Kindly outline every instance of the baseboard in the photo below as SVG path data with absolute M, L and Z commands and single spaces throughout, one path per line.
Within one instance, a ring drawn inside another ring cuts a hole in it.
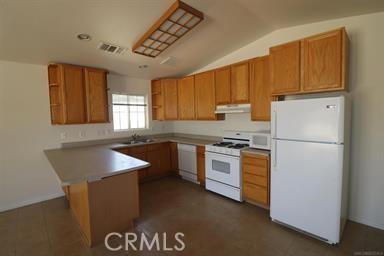
M 371 221 L 361 218 L 350 216 L 349 215 L 348 219 L 355 222 L 369 226 L 379 229 L 384 230 L 384 225 L 382 224 L 375 223 Z
M 38 197 L 31 199 L 19 202 L 14 203 L 4 206 L 0 206 L 0 212 L 2 212 L 14 209 L 25 206 L 37 203 L 55 198 L 59 197 L 64 196 L 64 193 L 62 192 L 58 192 L 56 193 L 44 196 Z

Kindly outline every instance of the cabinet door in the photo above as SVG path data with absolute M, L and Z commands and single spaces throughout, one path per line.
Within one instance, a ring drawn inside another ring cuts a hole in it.
M 160 144 L 155 145 L 152 147 L 148 147 L 147 157 L 147 161 L 151 163 L 151 165 L 148 169 L 148 177 L 155 177 L 164 175 L 170 171 L 171 169 L 171 161 L 170 148 L 169 143 L 162 143 Z
M 87 108 L 88 122 L 93 123 L 101 123 L 109 121 L 108 104 L 107 85 L 107 72 L 104 70 L 88 68 L 84 68 L 85 75 L 87 98 Z
M 159 151 L 160 165 L 161 174 L 164 175 L 170 172 L 171 170 L 171 154 L 170 143 L 168 142 L 166 143 L 162 143 L 160 153 Z
M 200 185 L 205 185 L 205 147 L 203 146 L 198 146 L 197 149 L 197 176 L 198 180 L 200 183 Z
M 152 119 L 155 120 L 164 120 L 164 109 L 163 96 L 163 92 L 161 80 L 153 80 L 151 85 L 152 103 Z
M 216 106 L 215 101 L 215 77 L 213 71 L 208 71 L 210 72 L 206 72 L 199 74 L 195 75 L 195 86 L 196 108 L 196 118 L 199 120 L 216 120 L 215 110 Z
M 171 142 L 170 145 L 171 162 L 171 171 L 175 171 L 173 172 L 178 173 L 178 152 L 177 143 L 173 142 Z
M 230 104 L 231 102 L 231 70 L 230 66 L 229 66 L 221 68 L 215 70 L 215 87 L 216 105 L 223 105 Z
M 195 119 L 195 85 L 194 76 L 190 76 L 178 80 L 178 102 L 181 104 L 178 104 L 178 119 L 181 120 L 191 120 Z
M 343 59 L 345 48 L 345 29 L 340 29 L 338 30 L 329 32 L 307 38 L 303 40 L 303 57 L 304 61 L 303 74 L 304 81 L 303 82 L 303 91 L 311 91 L 343 89 L 345 88 L 344 72 L 345 64 L 344 57 Z
M 231 66 L 231 103 L 249 103 L 249 65 L 248 60 L 244 62 L 238 63 Z
M 164 119 L 167 120 L 176 120 L 178 117 L 178 101 L 177 84 L 177 80 L 173 79 L 163 79 L 165 80 L 161 80 L 164 93 Z
M 62 82 L 62 67 L 56 64 L 52 64 L 48 66 L 48 71 L 49 91 L 50 101 L 51 119 L 51 123 L 54 124 L 63 124 L 64 120 L 63 119 L 63 108 L 62 87 L 63 87 Z
M 277 46 L 270 48 L 270 52 L 271 84 L 271 90 L 272 94 L 276 95 L 280 95 L 298 92 L 300 92 L 300 55 L 301 45 L 300 41 L 296 41 Z
M 67 65 L 63 65 L 64 89 L 64 96 L 65 122 L 63 123 L 70 124 L 78 124 L 87 122 L 86 105 L 85 85 L 83 68 L 75 66 Z
M 138 174 L 139 180 L 140 181 L 146 180 L 144 179 L 147 178 L 147 174 L 148 168 L 144 168 L 146 169 L 142 169 L 138 170 Z M 143 153 L 138 153 L 130 154 L 130 156 L 131 156 L 138 159 L 145 161 L 147 161 L 146 152 L 141 152 Z
M 257 58 L 250 61 L 250 91 L 251 113 L 251 119 L 254 121 L 270 121 L 271 103 L 270 74 L 269 61 L 268 55 L 263 57 Z

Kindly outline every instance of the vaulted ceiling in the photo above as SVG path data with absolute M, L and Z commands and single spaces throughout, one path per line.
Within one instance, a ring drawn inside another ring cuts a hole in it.
M 169 77 L 187 74 L 277 29 L 297 25 L 318 21 L 375 12 L 384 11 L 384 0 L 378 0 L 187 0 L 183 1 L 206 14 L 205 20 L 155 59 L 131 53 L 131 47 L 168 8 L 175 0 L 0 0 L 0 59 L 5 60 L 46 65 L 51 62 L 61 62 L 106 68 L 113 73 L 142 78 Z M 117 55 L 103 52 L 98 49 L 99 42 L 106 42 L 129 48 L 123 55 Z M 75 37 L 80 33 L 89 33 L 93 40 L 86 42 L 80 41 Z M 170 56 L 174 58 L 167 64 L 163 65 L 159 62 Z M 148 65 L 148 68 L 140 69 L 138 65 Z

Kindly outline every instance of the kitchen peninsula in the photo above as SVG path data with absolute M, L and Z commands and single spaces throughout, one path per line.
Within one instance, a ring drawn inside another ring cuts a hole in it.
M 111 232 L 123 232 L 129 229 L 133 226 L 133 219 L 139 217 L 139 204 L 138 175 L 137 170 L 149 167 L 149 163 L 117 152 L 111 149 L 122 145 L 117 144 L 112 144 L 73 148 L 66 148 L 47 150 L 44 151 L 47 157 L 54 169 L 60 181 L 69 202 L 69 206 L 84 235 L 86 243 L 91 247 L 100 243 L 104 240 L 105 235 Z

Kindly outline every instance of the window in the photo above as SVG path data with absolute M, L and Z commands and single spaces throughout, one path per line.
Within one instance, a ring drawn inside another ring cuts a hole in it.
M 113 116 L 114 131 L 118 130 L 139 129 L 147 128 L 147 107 L 146 96 L 131 95 L 119 94 L 112 94 Z

